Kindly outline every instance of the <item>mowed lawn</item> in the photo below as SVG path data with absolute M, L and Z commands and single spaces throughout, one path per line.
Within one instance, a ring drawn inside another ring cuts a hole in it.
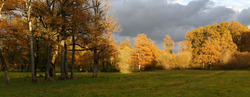
M 40 97 L 48 97 L 52 96 L 67 97 L 94 96 L 95 97 L 99 96 L 110 97 L 118 97 L 127 96 L 131 97 L 136 96 L 143 97 L 168 96 L 177 97 L 181 96 L 186 97 L 186 96 L 209 97 L 219 96 L 234 97 L 249 97 L 250 93 L 250 71 L 220 71 L 184 70 L 175 70 L 171 71 L 153 71 L 133 73 L 128 74 L 116 73 L 99 73 L 99 78 L 91 78 L 92 73 L 77 73 L 75 79 L 71 80 L 57 80 L 57 78 L 53 78 L 53 81 L 45 82 L 44 83 L 43 78 L 39 78 L 38 82 L 34 84 L 30 82 L 31 78 L 24 78 L 31 73 L 14 72 L 10 72 L 11 81 L 11 85 L 6 85 L 4 79 L 3 72 L 0 73 L 0 96 L 3 97 L 31 97 L 35 96 Z

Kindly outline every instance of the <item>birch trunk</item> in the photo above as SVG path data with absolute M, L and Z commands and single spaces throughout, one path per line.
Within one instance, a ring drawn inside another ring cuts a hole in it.
M 0 10 L 0 18 L 2 17 L 2 13 L 1 15 L 2 9 L 4 5 L 5 0 L 3 0 L 1 1 Z
M 31 0 L 29 0 L 28 3 L 28 9 L 27 13 L 28 17 L 29 29 L 30 36 L 30 40 L 31 52 L 30 50 L 31 54 L 31 67 L 32 77 L 32 81 L 35 82 L 36 81 L 35 70 L 34 54 L 34 50 L 33 46 L 34 48 L 33 44 L 34 46 L 33 35 L 32 28 L 31 13 Z

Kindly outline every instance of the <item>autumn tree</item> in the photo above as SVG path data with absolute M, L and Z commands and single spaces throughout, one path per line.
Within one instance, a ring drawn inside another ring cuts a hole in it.
M 190 31 L 186 34 L 186 38 L 187 38 L 190 43 L 191 41 L 192 54 L 193 58 L 192 62 L 193 61 L 192 63 L 199 63 L 198 59 L 197 59 L 200 54 L 200 49 L 202 46 L 202 45 L 204 42 L 205 37 L 204 36 L 204 30 L 203 32 L 204 28 L 202 27 L 198 27 L 200 28 L 194 29 L 191 31 Z
M 119 49 L 120 47 L 119 52 L 120 52 L 118 58 L 119 62 L 118 60 L 118 65 L 120 72 L 124 73 L 128 73 L 132 71 L 132 65 L 131 67 L 132 61 L 132 55 L 133 51 L 130 40 L 129 38 L 126 38 L 126 40 L 120 43 Z
M 1 49 L 0 50 L 0 58 L 3 69 L 4 67 L 5 75 L 6 83 L 9 84 L 10 82 L 8 71 L 7 64 L 6 63 L 3 55 Z M 2 10 L 2 9 L 4 5 L 5 0 L 2 0 L 0 3 L 0 20 L 2 17 L 2 12 L 1 14 Z M 3 37 L 0 37 L 0 38 L 4 38 L 4 35 L 1 35 L 2 34 L 4 33 L 0 33 L 1 36 Z M 1 23 L 2 25 L 2 20 Z M 1 24 L 0 26 L 2 26 Z M 0 45 L 1 46 L 1 43 Z M 2 48 L 3 47 L 1 47 L 1 48 Z
M 119 47 L 121 50 L 125 48 L 126 47 L 132 48 L 131 42 L 128 36 L 125 41 L 121 42 Z
M 90 2 L 90 6 L 92 6 L 91 13 L 92 16 L 90 17 L 91 21 L 85 29 L 87 33 L 81 38 L 83 46 L 80 46 L 84 49 L 93 51 L 94 61 L 93 73 L 93 77 L 97 77 L 98 63 L 99 63 L 100 55 L 104 49 L 102 48 L 108 46 L 109 44 L 110 35 L 115 32 L 120 31 L 120 27 L 116 25 L 118 23 L 118 19 L 114 19 L 112 15 L 110 15 L 110 12 L 108 12 L 110 5 L 108 4 L 108 0 L 103 0 L 105 1 L 99 0 L 91 0 Z
M 158 55 L 159 57 L 159 50 L 158 50 L 156 45 L 155 45 L 151 39 L 147 38 L 147 35 L 143 34 L 139 34 L 135 39 L 134 52 L 133 56 L 133 60 L 136 66 L 138 66 L 138 69 L 139 71 L 145 69 L 145 67 L 149 67 L 150 68 L 156 64 L 156 60 L 155 59 Z
M 175 68 L 174 57 L 175 59 L 175 54 L 172 53 L 173 48 L 174 44 L 174 42 L 170 36 L 168 35 L 167 34 L 163 40 L 163 45 L 162 45 L 164 48 L 164 50 L 162 50 L 159 56 L 158 58 L 157 56 L 157 62 L 158 62 L 157 64 L 158 66 L 163 68 L 164 69 L 173 69 Z
M 31 5 L 32 7 L 31 2 L 32 4 L 31 0 L 27 0 L 26 4 L 27 6 L 27 18 L 29 27 L 28 27 L 30 35 L 29 34 L 30 38 L 30 45 L 31 59 L 31 67 L 32 81 L 35 82 L 36 80 L 35 70 L 35 66 L 34 51 L 34 44 L 33 35 L 32 26 L 31 11 Z
M 174 57 L 175 55 L 174 54 L 167 51 L 166 50 L 162 50 L 160 53 L 159 57 L 156 58 L 157 62 L 157 66 L 164 69 L 171 70 L 169 69 L 174 69 L 174 64 L 175 66 L 174 61 Z
M 2 67 L 4 69 L 5 79 L 6 79 L 6 82 L 8 84 L 10 83 L 10 78 L 9 79 L 8 68 L 4 57 L 2 53 L 2 49 L 0 49 L 0 61 L 1 61 Z M 4 35 L 1 35 L 1 34 L 3 34 L 3 33 L 0 33 L 1 37 L 0 37 L 0 41 L 2 41 L 2 38 L 4 38 Z M 0 27 L 2 27 L 2 21 L 1 20 Z M 0 42 L 0 46 L 1 46 L 1 48 L 2 48 L 2 43 Z M 0 19 L 1 19 L 1 15 L 0 15 Z M 2 32 L 1 30 L 0 32 Z M 1 13 L 0 13 L 1 14 Z
M 185 51 L 181 51 L 180 53 L 179 51 L 177 55 L 173 55 L 173 61 L 174 65 L 173 68 L 176 69 L 185 69 L 192 68 L 191 65 L 192 67 L 191 63 L 192 57 L 192 53 L 190 52 Z
M 238 51 L 241 51 L 241 46 L 240 42 L 242 38 L 241 38 L 243 34 L 244 33 L 248 31 L 248 29 L 247 25 L 243 25 L 238 22 L 237 22 L 233 20 L 230 22 L 228 22 L 229 26 L 228 29 L 230 32 L 233 42 L 237 45 L 238 49 Z
M 42 1 L 37 1 L 33 3 L 39 6 L 34 6 L 34 16 L 40 20 L 40 24 L 42 25 L 46 32 L 46 38 L 48 45 L 48 49 L 47 47 L 48 52 L 48 56 L 47 69 L 46 77 L 49 77 L 49 74 L 51 62 L 54 66 L 55 60 L 58 54 L 58 50 L 61 49 L 61 79 L 65 79 L 68 78 L 68 67 L 67 63 L 68 45 L 69 45 L 67 40 L 71 38 L 73 42 L 73 51 L 74 53 L 75 44 L 75 36 L 76 38 L 78 33 L 83 32 L 84 25 L 89 25 L 86 22 L 88 17 L 86 17 L 89 10 L 88 6 L 89 1 L 75 0 L 57 1 L 59 0 L 40 0 Z M 55 39 L 57 39 L 60 44 L 60 46 L 57 45 L 53 46 Z M 71 70 L 71 78 L 73 78 L 73 70 L 74 64 L 72 62 Z M 56 49 L 52 57 L 52 49 Z M 74 57 L 72 57 L 73 62 L 74 62 Z M 73 52 L 72 56 L 74 56 Z
M 0 59 L 2 66 L 5 71 L 6 83 L 8 84 L 10 83 L 9 78 L 8 72 L 8 68 L 6 60 L 3 55 L 3 53 L 2 51 L 7 48 L 11 46 L 16 45 L 14 40 L 16 40 L 16 37 L 13 37 L 14 34 L 10 32 L 14 31 L 13 30 L 13 26 L 8 22 L 12 22 L 12 20 L 15 20 L 13 19 L 11 20 L 11 16 L 16 17 L 14 16 L 19 17 L 21 16 L 17 14 L 13 11 L 16 9 L 19 2 L 16 2 L 16 0 L 11 0 L 5 1 L 7 0 L 1 0 L 0 3 Z M 4 14 L 4 18 L 2 18 L 2 14 Z M 12 43 L 10 44 L 7 43 Z M 17 34 L 16 36 L 18 36 Z
M 234 41 L 233 38 L 237 38 L 237 34 L 233 34 L 237 32 L 238 31 L 234 32 L 235 28 L 233 30 L 232 24 L 231 24 L 228 22 L 222 22 L 219 24 L 216 23 L 211 26 L 209 25 L 203 28 L 204 27 L 200 27 L 191 31 L 187 33 L 187 36 L 186 36 L 189 42 L 191 42 L 192 47 L 192 54 L 195 61 L 193 62 L 203 64 L 203 68 L 205 65 L 205 64 L 210 68 L 212 64 L 223 63 L 225 63 L 228 59 L 229 61 L 230 55 L 231 55 L 235 53 L 237 49 L 237 42 Z
M 178 44 L 181 48 L 182 49 L 178 51 L 178 53 L 177 57 L 179 57 L 179 59 L 175 59 L 180 62 L 177 62 L 181 64 L 178 66 L 181 66 L 183 68 L 195 68 L 195 66 L 191 63 L 192 61 L 192 50 L 191 46 L 192 46 L 190 41 L 186 40 L 185 40 L 178 42 Z
M 250 31 L 248 31 L 243 33 L 242 33 L 241 37 L 242 37 L 240 41 L 240 47 L 239 47 L 241 52 L 247 52 L 245 51 L 250 52 Z
M 170 36 L 168 35 L 166 35 L 163 41 L 163 45 L 164 49 L 165 50 L 171 53 L 172 53 L 173 48 L 174 44 L 174 42 Z

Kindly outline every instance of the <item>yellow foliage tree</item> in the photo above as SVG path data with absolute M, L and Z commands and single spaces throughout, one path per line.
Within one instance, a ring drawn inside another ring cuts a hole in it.
M 131 42 L 129 38 L 127 37 L 125 41 L 121 42 L 119 47 L 121 50 L 125 48 L 126 47 L 132 48 Z
M 163 45 L 164 49 L 165 50 L 171 53 L 172 53 L 173 48 L 174 44 L 174 42 L 170 36 L 168 35 L 166 35 L 163 41 Z
M 132 71 L 131 69 L 132 67 L 131 68 L 132 59 L 132 55 L 133 49 L 127 46 L 126 46 L 122 49 L 120 49 L 120 53 L 118 59 L 119 57 L 118 65 L 120 72 L 124 73 L 128 73 Z

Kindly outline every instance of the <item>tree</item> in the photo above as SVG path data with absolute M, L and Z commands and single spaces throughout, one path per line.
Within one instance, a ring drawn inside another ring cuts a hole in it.
M 0 49 L 0 58 L 3 69 L 4 67 L 5 75 L 6 83 L 9 84 L 10 82 L 8 71 L 8 69 L 4 58 L 2 54 L 2 52 Z M 2 17 L 2 12 L 1 14 L 2 10 L 2 9 L 4 5 L 5 0 L 2 0 L 0 3 L 0 20 Z M 0 38 L 4 38 L 2 37 L 0 37 Z M 3 36 L 5 35 L 0 35 Z
M 164 50 L 168 51 L 168 52 L 172 53 L 173 48 L 174 44 L 174 42 L 170 36 L 168 35 L 166 35 L 163 41 L 164 41 L 163 44 Z
M 127 37 L 125 41 L 121 42 L 119 47 L 120 47 L 121 50 L 125 48 L 126 47 L 132 48 L 131 42 L 129 38 Z
M 242 52 L 246 51 L 249 52 L 250 52 L 250 31 L 246 32 L 244 32 L 241 37 L 243 38 L 241 40 L 240 43 L 241 46 L 239 47 Z
M 162 68 L 164 69 L 171 70 L 169 69 L 174 69 L 174 54 L 169 52 L 165 50 L 162 50 L 159 56 L 159 57 L 156 58 L 157 62 L 157 65 Z
M 183 40 L 183 41 L 178 42 L 178 44 L 181 48 L 182 49 L 178 52 L 183 52 L 181 51 L 186 52 L 184 51 L 192 52 L 192 46 L 191 42 L 187 40 Z
M 125 41 L 121 42 L 119 46 L 120 49 L 119 50 L 120 53 L 118 57 L 119 59 L 118 64 L 120 72 L 124 73 L 128 73 L 132 71 L 132 65 L 131 67 L 132 61 L 132 56 L 133 50 L 131 44 L 130 39 L 127 37 Z
M 109 71 L 116 71 L 117 69 L 116 60 L 118 57 L 119 52 L 118 50 L 119 46 L 118 48 L 117 43 L 114 39 L 111 38 L 113 37 L 107 37 L 107 41 L 106 45 L 102 45 L 101 49 L 100 47 L 99 58 L 101 64 L 102 62 L 102 71 L 106 72 Z
M 210 39 L 208 40 L 204 43 L 202 48 L 201 49 L 201 53 L 199 57 L 197 58 L 199 59 L 201 63 L 206 64 L 207 64 L 209 69 L 211 69 L 211 65 L 212 65 L 219 62 L 220 59 L 222 54 L 220 51 L 222 49 L 218 42 L 220 41 L 217 40 Z
M 118 23 L 118 19 L 114 19 L 112 15 L 110 15 L 108 11 L 109 9 L 108 1 L 107 0 L 101 1 L 103 0 L 92 0 L 91 5 L 92 7 L 93 5 L 93 16 L 91 19 L 92 21 L 88 29 L 87 30 L 87 39 L 83 39 L 86 45 L 85 44 L 85 48 L 89 49 L 89 50 L 93 51 L 94 57 L 94 58 L 93 77 L 97 77 L 98 63 L 100 58 L 99 56 L 102 52 L 104 49 L 101 48 L 104 47 L 110 43 L 108 43 L 109 39 L 109 36 L 113 33 L 118 31 L 118 32 L 120 31 L 120 27 L 115 25 Z
M 4 69 L 4 73 L 5 73 L 5 79 L 6 79 L 6 82 L 8 84 L 10 83 L 9 74 L 8 74 L 8 68 L 7 68 L 7 65 L 4 58 L 4 56 L 3 57 L 2 50 L 0 49 L 0 60 L 1 60 L 2 67 Z M 1 35 L 2 37 L 0 37 L 0 38 L 3 38 L 4 35 Z M 0 18 L 1 18 L 1 15 L 0 15 Z M 2 46 L 1 44 L 0 46 Z M 1 13 L 0 13 L 1 14 Z M 1 21 L 2 22 L 2 21 Z M 1 25 L 0 26 L 1 26 Z M 2 47 L 1 47 L 2 48 Z
M 76 0 L 74 1 L 73 2 L 73 6 L 71 7 L 72 15 L 70 19 L 73 21 L 70 22 L 72 30 L 71 32 L 72 40 L 72 58 L 71 63 L 72 61 L 71 66 L 71 79 L 75 78 L 74 77 L 74 72 L 73 72 L 75 64 L 74 65 L 75 61 L 75 53 L 76 43 L 77 45 L 76 40 L 78 36 L 79 38 L 81 34 L 82 36 L 81 32 L 87 28 L 87 25 L 91 22 L 88 20 L 91 15 L 90 14 L 89 8 L 90 10 L 91 8 L 89 2 L 89 1 Z
M 204 32 L 204 28 L 202 27 L 198 27 L 200 28 L 193 29 L 193 30 L 188 32 L 186 35 L 186 37 L 191 44 L 192 54 L 192 59 L 193 57 L 192 62 L 192 63 L 196 64 L 201 62 L 197 60 L 199 59 L 197 59 L 200 54 L 200 50 L 202 46 L 202 44 L 203 44 L 205 40 L 203 39 L 207 38 L 203 35 L 205 35 Z
M 31 13 L 31 8 L 32 4 L 31 6 L 31 0 L 29 0 L 27 3 L 28 7 L 27 5 L 27 9 L 28 21 L 30 36 L 30 44 L 31 50 L 30 48 L 31 56 L 31 66 L 32 80 L 34 83 L 36 80 L 35 70 L 35 66 L 34 51 L 34 45 L 33 47 L 34 43 L 33 36 L 32 28 Z
M 228 30 L 229 30 L 234 43 L 238 46 L 238 51 L 241 51 L 241 47 L 240 42 L 242 38 L 241 37 L 243 33 L 248 31 L 248 27 L 245 25 L 243 25 L 233 20 L 230 22 L 229 21 L 229 25 Z
M 186 69 L 191 68 L 192 64 L 191 66 L 192 53 L 187 51 L 181 51 L 180 53 L 179 51 L 177 55 L 174 55 L 174 59 L 173 63 L 175 64 L 174 67 L 174 68 L 181 69 Z
M 10 12 L 10 11 L 15 9 L 16 8 L 16 4 L 18 3 L 12 1 L 15 1 L 13 0 L 8 0 L 6 3 L 6 0 L 1 0 L 0 3 L 0 29 L 1 27 L 0 33 L 1 37 L 0 35 L 0 60 L 3 68 L 5 72 L 6 83 L 9 84 L 10 82 L 9 76 L 8 73 L 8 69 L 7 64 L 3 55 L 2 51 L 4 48 L 5 43 L 2 42 L 7 42 L 10 37 L 11 37 L 10 33 L 6 33 L 11 30 L 12 30 L 11 27 L 7 21 L 9 18 L 9 16 L 8 15 L 11 15 L 16 16 L 15 14 L 11 13 Z M 9 14 L 5 16 L 5 18 L 2 18 L 2 12 L 4 12 L 6 13 L 4 14 Z M 12 3 L 11 5 L 9 4 Z
M 139 72 L 141 69 L 145 69 L 145 67 L 146 67 L 150 68 L 156 64 L 156 60 L 155 59 L 158 55 L 159 57 L 159 51 L 157 47 L 153 42 L 151 39 L 147 38 L 148 37 L 144 34 L 139 34 L 135 39 L 134 52 L 133 56 L 133 60 L 138 67 Z
M 222 22 L 219 24 L 216 23 L 211 26 L 209 25 L 204 28 L 202 27 L 200 27 L 189 32 L 187 34 L 188 41 L 191 43 L 192 47 L 191 47 L 194 60 L 199 60 L 195 63 L 203 64 L 203 68 L 207 65 L 209 69 L 212 65 L 220 63 L 225 63 L 229 60 L 231 55 L 235 53 L 237 49 L 237 45 L 233 40 L 233 38 L 238 35 L 232 33 L 236 33 L 232 28 L 230 23 L 226 22 Z

